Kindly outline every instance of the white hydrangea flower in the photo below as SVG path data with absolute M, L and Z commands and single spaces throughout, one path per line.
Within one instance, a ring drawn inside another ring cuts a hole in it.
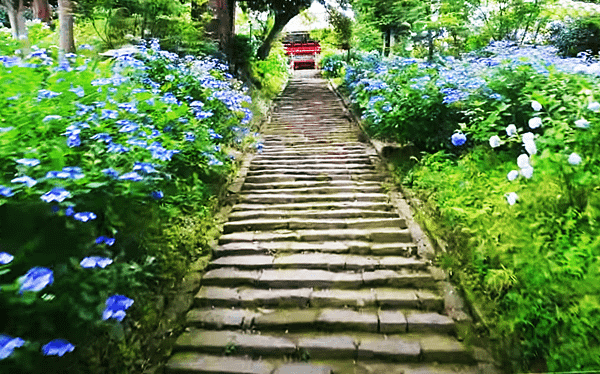
M 582 162 L 582 158 L 577 154 L 576 153 L 572 153 L 569 157 L 568 160 L 569 164 L 574 165 L 578 165 Z
M 600 111 L 600 103 L 598 102 L 593 102 L 588 105 L 587 109 L 591 111 L 596 112 Z
M 537 101 L 533 100 L 531 103 L 531 105 L 534 111 L 538 112 L 539 111 L 542 109 L 542 105 Z
M 505 196 L 507 200 L 508 204 L 512 206 L 513 205 L 517 202 L 518 198 L 518 196 L 515 192 L 511 192 L 505 195 Z
M 528 123 L 530 128 L 533 129 L 540 127 L 542 125 L 542 121 L 541 118 L 537 117 L 533 117 L 535 118 L 531 118 Z
M 493 148 L 499 147 L 501 144 L 501 139 L 496 134 L 489 139 L 490 146 Z
M 525 154 L 521 154 L 517 159 L 517 164 L 521 169 L 529 167 L 531 167 L 530 163 L 529 162 L 529 156 Z
M 536 154 L 537 152 L 537 148 L 534 141 L 529 141 L 524 143 L 525 148 L 526 152 L 530 155 Z
M 529 179 L 533 176 L 533 171 L 534 171 L 533 167 L 529 166 L 530 167 L 522 168 L 520 173 L 526 178 Z
M 510 181 L 512 181 L 519 177 L 519 171 L 515 170 L 511 170 L 507 175 L 507 179 Z
M 575 125 L 580 128 L 588 128 L 590 124 L 586 119 L 582 118 L 576 121 L 575 120 Z
M 516 135 L 517 131 L 517 129 L 515 125 L 514 124 L 510 124 L 510 125 L 506 127 L 506 132 L 509 137 Z

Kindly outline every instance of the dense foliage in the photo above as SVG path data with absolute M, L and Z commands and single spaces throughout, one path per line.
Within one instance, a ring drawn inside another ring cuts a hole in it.
M 21 42 L 12 40 L 9 33 L 1 33 L 0 79 L 3 89 L 0 98 L 0 287 L 0 367 L 2 372 L 59 372 L 95 372 L 100 369 L 115 373 L 134 372 L 143 369 L 141 333 L 150 334 L 158 321 L 152 295 L 180 280 L 192 260 L 206 253 L 212 203 L 235 165 L 235 151 L 252 145 L 261 148 L 251 128 L 251 101 L 243 86 L 228 73 L 228 67 L 216 59 L 177 55 L 161 50 L 156 41 L 117 55 L 114 60 L 101 61 L 84 44 L 77 53 L 61 57 L 43 38 L 52 34 L 39 23 L 29 27 L 33 43 L 30 53 L 14 52 Z
M 359 54 L 346 66 L 340 57 L 327 59 L 324 71 L 331 76 L 343 73 L 344 86 L 372 136 L 407 144 L 429 152 L 400 164 L 398 180 L 425 202 L 421 218 L 433 236 L 449 244 L 439 260 L 478 302 L 491 326 L 491 336 L 498 342 L 499 354 L 513 370 L 527 370 L 538 361 L 545 363 L 549 371 L 600 369 L 600 341 L 595 327 L 600 323 L 599 279 L 600 217 L 599 175 L 600 143 L 600 63 L 583 59 L 559 59 L 554 48 L 521 48 L 509 42 L 501 42 L 460 60 L 449 57 L 434 63 L 403 57 L 381 58 L 378 53 Z

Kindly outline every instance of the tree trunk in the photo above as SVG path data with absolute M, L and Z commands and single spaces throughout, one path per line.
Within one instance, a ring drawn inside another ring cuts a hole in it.
M 50 7 L 48 1 L 49 0 L 33 0 L 32 5 L 31 3 L 32 10 L 34 17 L 43 21 L 43 22 L 47 22 L 50 21 L 51 12 L 50 11 Z
M 60 38 L 59 45 L 60 50 L 66 53 L 75 52 L 75 47 L 73 33 L 73 18 L 72 5 L 71 0 L 58 0 L 59 10 L 59 22 L 60 26 L 59 33 Z
M 25 9 L 23 2 L 23 0 L 11 0 L 3 2 L 6 7 L 11 28 L 11 32 L 14 39 L 19 39 L 27 37 L 27 30 L 25 24 L 25 20 L 23 16 L 23 12 Z
M 275 13 L 275 19 L 274 24 L 272 28 L 260 47 L 257 52 L 257 58 L 260 60 L 266 60 L 270 52 L 271 47 L 273 42 L 275 38 L 283 29 L 288 22 L 299 13 L 299 9 L 296 9 L 296 11 L 290 10 L 290 12 L 282 13 Z

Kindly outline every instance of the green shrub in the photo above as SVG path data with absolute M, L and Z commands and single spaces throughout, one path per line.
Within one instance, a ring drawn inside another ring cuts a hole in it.
M 568 24 L 561 29 L 553 39 L 553 43 L 558 49 L 561 55 L 572 57 L 576 56 L 581 52 L 587 52 L 594 55 L 598 55 L 600 48 L 600 16 L 591 16 L 586 18 L 582 18 Z

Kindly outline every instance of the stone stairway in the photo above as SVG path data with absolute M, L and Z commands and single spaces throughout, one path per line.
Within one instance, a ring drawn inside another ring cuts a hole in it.
M 196 297 L 194 307 L 187 315 L 188 330 L 177 339 L 173 355 L 167 365 L 165 373 L 250 373 L 255 374 L 354 373 L 479 373 L 472 350 L 455 339 L 455 321 L 444 314 L 444 300 L 427 261 L 421 259 L 405 218 L 400 216 L 380 183 L 387 177 L 376 166 L 377 153 L 367 144 L 359 141 L 358 129 L 345 117 L 339 101 L 322 80 L 314 77 L 295 77 L 278 100 L 271 122 L 264 132 L 264 151 L 252 160 L 237 202 L 233 208 Z

